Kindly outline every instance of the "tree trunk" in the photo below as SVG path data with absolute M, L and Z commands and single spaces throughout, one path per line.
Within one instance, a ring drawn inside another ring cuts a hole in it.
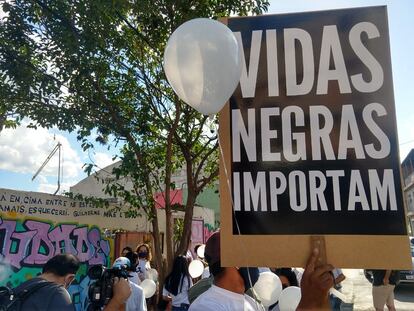
M 164 193 L 165 201 L 166 229 L 166 266 L 165 268 L 168 274 L 170 272 L 174 258 L 173 241 L 173 230 L 174 226 L 172 214 L 171 201 L 170 193 L 171 187 L 172 166 L 173 148 L 173 143 L 174 135 L 177 129 L 179 123 L 180 109 L 180 105 L 177 101 L 176 105 L 176 114 L 174 122 L 169 132 L 167 139 L 167 143 L 165 167 L 165 181 L 164 179 L 165 187 L 165 195 Z
M 161 238 L 158 221 L 158 217 L 153 217 L 151 222 L 152 224 L 152 232 L 154 243 L 154 259 L 156 264 L 158 275 L 158 296 L 156 300 L 158 302 L 161 298 L 162 300 L 162 291 L 164 283 L 165 275 L 166 277 L 163 261 L 161 242 Z M 157 212 L 155 207 L 154 204 L 151 208 L 152 211 L 156 213 Z
M 178 248 L 176 252 L 177 255 L 181 254 L 185 255 L 187 251 L 190 244 L 191 236 L 192 223 L 194 207 L 197 195 L 195 191 L 195 189 L 194 185 L 190 184 L 188 184 L 188 194 L 187 201 L 185 207 L 185 212 L 184 223 L 183 234 L 182 234 Z
M 173 260 L 174 260 L 173 241 L 173 227 L 174 227 L 172 214 L 171 207 L 170 207 L 169 211 L 165 210 L 166 216 L 166 248 L 167 252 L 166 269 L 167 273 L 169 273 L 171 269 Z
M 0 113 L 0 133 L 3 130 L 4 124 L 7 118 L 6 115 L 6 113 Z

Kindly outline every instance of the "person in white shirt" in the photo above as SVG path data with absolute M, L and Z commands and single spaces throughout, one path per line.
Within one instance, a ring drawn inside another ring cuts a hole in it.
M 128 280 L 138 285 L 142 284 L 141 283 L 141 281 L 138 275 L 138 272 L 136 272 L 138 258 L 138 254 L 135 252 L 129 251 L 124 255 L 122 256 L 128 258 L 130 262 L 130 266 L 128 269 Z
M 188 310 L 189 306 L 188 289 L 193 285 L 191 277 L 188 271 L 188 262 L 185 256 L 179 255 L 174 260 L 173 267 L 171 273 L 167 276 L 165 280 L 165 284 L 163 290 L 163 300 L 171 301 L 172 305 L 172 311 L 183 311 Z
M 150 262 L 152 258 L 150 247 L 148 244 L 144 243 L 137 246 L 136 251 L 138 255 L 138 262 L 136 267 L 136 271 L 138 274 L 140 281 L 142 281 L 147 278 L 149 277 L 148 272 L 151 269 Z
M 210 272 L 214 277 L 214 283 L 209 289 L 198 297 L 190 306 L 189 311 L 230 311 L 234 310 L 255 311 L 263 311 L 264 307 L 259 303 L 245 293 L 246 290 L 252 287 L 257 280 L 259 274 L 257 268 L 251 268 L 221 267 L 220 260 L 220 232 L 215 232 L 207 241 L 205 249 L 205 258 L 208 263 Z
M 126 302 L 126 306 L 125 311 L 147 311 L 147 307 L 143 290 L 140 286 L 133 282 L 132 282 L 129 277 L 128 281 L 131 289 L 131 294 Z M 125 269 L 129 272 L 132 272 L 135 268 L 127 257 L 118 257 L 115 261 L 112 268 L 120 268 Z
M 220 258 L 220 233 L 219 231 L 212 234 L 206 244 L 205 253 L 205 257 L 209 265 L 210 271 L 214 278 L 214 284 L 209 289 L 199 296 L 195 300 L 190 306 L 189 311 L 230 311 L 234 310 L 255 311 L 261 311 L 265 310 L 263 306 L 252 298 L 245 294 L 245 289 L 254 284 L 255 275 L 251 273 L 249 277 L 250 284 L 247 283 L 244 271 L 255 271 L 244 268 L 228 267 L 221 267 Z M 330 310 L 328 297 L 329 289 L 333 286 L 334 282 L 332 275 L 333 266 L 328 264 L 319 264 L 319 249 L 315 247 L 312 251 L 305 268 L 301 282 L 301 299 L 296 311 L 323 310 Z

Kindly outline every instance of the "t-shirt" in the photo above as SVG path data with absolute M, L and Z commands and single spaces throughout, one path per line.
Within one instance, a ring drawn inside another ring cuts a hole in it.
M 140 281 L 143 281 L 145 279 L 149 277 L 148 272 L 151 269 L 150 262 L 143 259 L 139 259 L 138 263 L 136 267 L 136 272 L 137 272 L 140 279 Z
M 206 292 L 212 285 L 214 279 L 212 275 L 211 277 L 202 279 L 193 285 L 189 290 L 188 295 L 190 303 L 190 304 L 203 293 Z
M 147 307 L 145 297 L 142 288 L 136 284 L 130 281 L 129 282 L 131 289 L 131 294 L 127 300 L 126 305 L 126 311 L 147 311 Z
M 139 277 L 137 272 L 133 272 L 129 271 L 128 272 L 129 278 L 128 276 L 129 281 L 130 281 L 138 285 L 142 284 L 141 283 L 141 281 Z
M 244 295 L 233 292 L 222 288 L 215 285 L 212 285 L 209 289 L 198 297 L 190 306 L 189 311 L 232 311 L 236 310 L 253 311 L 263 311 L 265 310 L 263 306 L 252 298 L 245 294 Z
M 204 268 L 203 272 L 201 277 L 202 279 L 209 278 L 211 274 L 210 273 L 209 268 L 208 266 Z
M 386 270 L 372 270 L 373 276 L 373 286 L 379 286 L 384 285 L 383 280 L 385 276 Z M 395 270 L 392 270 L 389 279 L 389 284 L 394 285 L 396 285 L 398 282 L 399 284 L 399 271 Z
M 189 283 L 187 276 L 183 276 L 180 281 L 179 288 L 178 286 L 179 293 L 175 296 L 166 289 L 164 285 L 163 290 L 163 296 L 168 296 L 172 297 L 172 306 L 178 307 L 182 304 L 189 304 L 188 293 L 189 289 L 193 284 L 191 278 Z
M 65 288 L 61 285 L 52 282 L 48 282 L 49 284 L 37 290 L 28 296 L 23 302 L 21 306 L 21 311 L 53 311 L 57 310 L 62 311 L 73 311 L 75 310 L 73 305 L 69 294 Z M 27 281 L 16 288 L 13 291 L 17 293 L 22 289 L 37 283 L 45 282 L 45 280 L 41 278 L 37 277 Z

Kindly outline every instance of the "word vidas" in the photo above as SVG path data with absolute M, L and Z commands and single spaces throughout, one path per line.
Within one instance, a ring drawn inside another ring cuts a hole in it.
M 312 37 L 306 30 L 298 28 L 287 28 L 283 30 L 284 46 L 284 54 L 286 90 L 286 96 L 298 96 L 310 93 L 316 80 L 316 95 L 323 95 L 328 93 L 328 82 L 334 80 L 338 82 L 340 94 L 351 93 L 351 84 L 358 91 L 362 93 L 371 93 L 380 89 L 384 81 L 384 71 L 380 64 L 364 44 L 364 38 L 373 39 L 380 37 L 380 33 L 377 27 L 372 22 L 360 22 L 353 26 L 349 31 L 348 41 L 355 55 L 365 66 L 370 72 L 370 81 L 365 81 L 363 73 L 356 73 L 349 76 L 347 70 L 340 39 L 336 25 L 327 25 L 322 28 L 322 41 L 320 51 L 319 66 L 315 64 Z M 251 98 L 255 97 L 260 52 L 262 40 L 262 30 L 254 30 L 252 34 L 249 63 L 249 70 L 244 61 L 240 82 L 241 89 L 243 98 Z M 267 68 L 268 78 L 268 97 L 280 96 L 279 81 L 277 35 L 277 29 L 267 29 L 266 34 Z M 296 56 L 299 52 L 300 45 L 302 52 L 303 76 L 299 82 L 297 71 Z M 240 46 L 243 46 L 241 32 L 233 32 Z M 318 69 L 318 74 L 315 78 L 315 71 L 316 65 Z M 244 53 L 242 48 L 242 54 L 244 60 Z M 332 62 L 334 66 L 331 68 Z

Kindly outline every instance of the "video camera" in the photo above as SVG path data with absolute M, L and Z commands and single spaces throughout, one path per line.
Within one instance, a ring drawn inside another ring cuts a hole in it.
M 89 268 L 88 275 L 91 280 L 96 280 L 89 287 L 88 291 L 88 295 L 90 303 L 87 309 L 89 311 L 101 310 L 104 306 L 108 304 L 110 300 L 113 296 L 113 286 L 115 277 L 128 279 L 128 275 L 127 266 L 118 266 L 111 268 L 107 268 L 102 265 L 96 265 Z

